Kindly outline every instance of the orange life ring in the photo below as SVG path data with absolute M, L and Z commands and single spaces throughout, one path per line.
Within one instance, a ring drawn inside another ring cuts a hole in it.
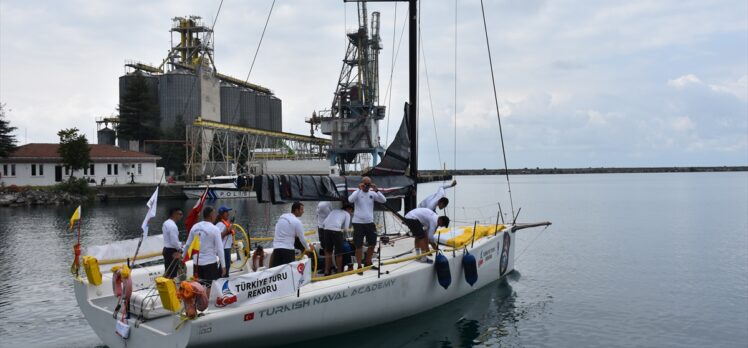
M 197 316 L 197 311 L 203 311 L 207 309 L 208 305 L 208 296 L 205 287 L 198 282 L 192 281 L 182 281 L 176 297 L 183 301 L 186 314 L 189 318 L 193 318 Z

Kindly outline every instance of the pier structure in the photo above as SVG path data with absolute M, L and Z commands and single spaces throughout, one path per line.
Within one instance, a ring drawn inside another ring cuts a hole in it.
M 297 134 L 232 125 L 197 118 L 192 124 L 186 126 L 186 171 L 190 180 L 195 181 L 207 173 L 214 175 L 249 174 L 261 174 L 261 161 L 272 160 L 325 160 L 331 144 L 330 140 Z

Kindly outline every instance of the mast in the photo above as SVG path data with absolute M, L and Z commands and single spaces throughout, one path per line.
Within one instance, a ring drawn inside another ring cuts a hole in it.
M 416 194 L 418 175 L 418 120 L 417 107 L 418 103 L 417 96 L 418 72 L 417 29 L 417 0 L 409 0 L 409 97 L 409 136 L 411 152 L 410 161 L 410 176 L 414 181 L 413 191 L 410 197 L 407 197 L 405 201 L 405 210 L 408 211 L 416 208 L 417 200 L 417 194 Z

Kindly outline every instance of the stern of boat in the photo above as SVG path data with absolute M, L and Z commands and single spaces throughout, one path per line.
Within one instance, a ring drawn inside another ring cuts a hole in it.
M 131 346 L 138 347 L 186 347 L 189 341 L 191 328 L 191 324 L 188 320 L 178 330 L 179 319 L 178 315 L 171 315 L 142 323 L 138 323 L 134 315 L 128 320 L 130 331 L 129 338 L 124 339 L 116 334 L 115 329 L 116 322 L 120 317 L 119 313 L 114 319 L 113 313 L 117 303 L 116 297 L 112 295 L 111 285 L 105 282 L 98 286 L 91 285 L 85 279 L 77 278 L 74 282 L 74 289 L 77 303 L 89 325 L 106 346 L 114 348 Z

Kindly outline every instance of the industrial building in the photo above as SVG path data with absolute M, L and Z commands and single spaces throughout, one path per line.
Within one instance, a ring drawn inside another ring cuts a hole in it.
M 173 17 L 171 30 L 172 44 L 169 53 L 158 67 L 134 61 L 128 61 L 125 65 L 125 74 L 119 78 L 119 105 L 121 105 L 130 85 L 137 79 L 144 77 L 148 91 L 147 95 L 153 105 L 158 105 L 161 131 L 166 132 L 173 128 L 179 118 L 188 125 L 198 118 L 231 125 L 278 132 L 282 131 L 282 103 L 270 89 L 226 75 L 218 73 L 213 60 L 212 29 L 204 25 L 200 17 Z M 117 117 L 108 117 L 97 120 L 99 125 L 98 140 L 100 144 L 115 145 Z M 126 139 L 117 139 L 121 147 L 132 148 L 138 145 L 128 143 Z
M 204 25 L 199 16 L 173 17 L 171 30 L 171 50 L 158 66 L 132 61 L 125 62 L 125 74 L 119 78 L 119 102 L 122 118 L 116 116 L 97 118 L 99 144 L 114 145 L 116 141 L 120 147 L 136 151 L 152 152 L 159 143 L 177 143 L 185 145 L 186 155 L 184 161 L 187 178 L 194 181 L 209 175 L 261 174 L 267 168 L 276 168 L 264 162 L 275 160 L 287 160 L 307 163 L 314 160 L 325 161 L 330 140 L 282 132 L 282 101 L 268 88 L 229 76 L 218 72 L 213 57 L 212 29 Z M 148 139 L 141 142 L 121 137 L 117 132 L 117 125 L 124 121 L 127 110 L 126 100 L 133 84 L 140 83 L 143 78 L 146 91 L 140 90 L 137 100 L 147 99 L 149 105 L 157 106 L 159 125 L 163 139 Z M 180 119 L 185 127 L 183 134 L 167 139 L 165 135 L 174 131 Z

